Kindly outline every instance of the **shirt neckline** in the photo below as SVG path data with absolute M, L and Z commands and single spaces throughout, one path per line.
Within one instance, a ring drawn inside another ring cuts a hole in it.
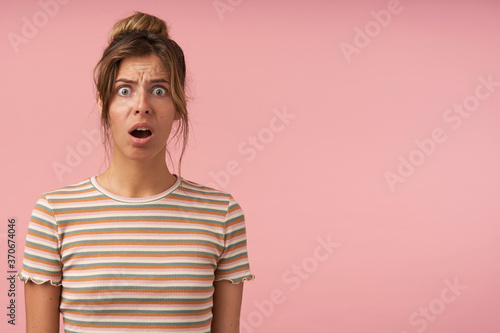
M 139 197 L 137 198 L 120 196 L 108 191 L 99 184 L 96 179 L 96 176 L 90 177 L 90 181 L 94 188 L 100 192 L 104 195 L 116 201 L 122 202 L 133 203 L 143 203 L 152 202 L 163 198 L 168 195 L 176 189 L 180 185 L 181 181 L 181 177 L 174 174 L 176 181 L 171 187 L 164 191 L 155 195 L 147 197 Z

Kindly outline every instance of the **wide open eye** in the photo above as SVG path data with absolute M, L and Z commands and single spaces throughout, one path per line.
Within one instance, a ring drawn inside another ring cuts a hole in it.
M 153 94 L 156 96 L 162 96 L 166 95 L 167 91 L 165 88 L 159 87 L 155 87 L 153 90 Z
M 126 96 L 130 95 L 131 91 L 131 89 L 127 87 L 120 87 L 118 90 L 118 94 L 122 96 Z

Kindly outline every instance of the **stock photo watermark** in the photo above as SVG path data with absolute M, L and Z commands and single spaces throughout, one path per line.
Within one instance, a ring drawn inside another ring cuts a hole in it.
M 223 21 L 225 16 L 227 12 L 231 12 L 243 2 L 243 0 L 214 0 L 212 3 L 214 9 L 218 16 L 221 21 Z
M 439 316 L 443 314 L 446 309 L 450 304 L 454 303 L 464 290 L 468 289 L 467 285 L 463 285 L 458 282 L 458 277 L 454 277 L 453 282 L 447 279 L 444 280 L 445 287 L 441 291 L 439 296 L 433 299 L 425 306 L 418 307 L 420 308 L 409 315 L 409 325 L 413 327 L 417 333 L 423 333 L 428 328 L 429 324 L 435 322 Z M 411 333 L 407 331 L 403 331 L 399 333 Z
M 275 138 L 276 134 L 285 130 L 286 128 L 296 116 L 288 112 L 286 107 L 284 107 L 280 110 L 276 108 L 272 110 L 273 115 L 270 119 L 268 125 L 262 128 L 254 135 L 250 135 L 244 140 L 238 144 L 237 151 L 243 158 L 246 162 L 244 163 L 249 163 L 255 160 L 260 152 L 262 152 Z M 209 176 L 212 182 L 206 184 L 207 186 L 220 189 L 224 189 L 230 184 L 231 178 L 240 174 L 243 172 L 243 163 L 237 160 L 233 159 L 227 162 L 223 170 L 215 171 L 217 172 L 210 171 Z
M 415 173 L 416 168 L 420 166 L 431 156 L 436 152 L 438 145 L 444 142 L 448 139 L 448 135 L 444 129 L 440 127 L 435 127 L 427 138 L 414 140 L 415 148 L 405 156 L 401 155 L 398 156 L 398 164 L 395 172 L 391 171 L 386 171 L 383 176 L 392 192 L 396 191 L 396 185 L 403 182 Z M 490 97 L 500 85 L 500 81 L 494 81 L 492 73 L 487 76 L 481 76 L 477 77 L 479 82 L 471 95 L 465 97 L 461 103 L 454 103 L 453 106 L 445 110 L 442 116 L 444 122 L 450 125 L 453 130 L 458 130 L 462 125 L 463 121 L 471 116 L 480 107 L 481 103 Z
M 40 9 L 33 14 L 30 18 L 24 16 L 21 18 L 22 26 L 19 33 L 13 32 L 8 33 L 7 37 L 15 53 L 19 53 L 19 48 L 21 44 L 26 44 L 38 34 L 40 29 L 46 26 L 51 18 L 55 17 L 59 12 L 60 6 L 68 3 L 72 0 L 40 0 L 38 3 Z
M 400 0 L 389 0 L 385 9 L 377 10 L 379 11 L 374 10 L 370 11 L 370 16 L 373 18 L 366 23 L 363 28 L 354 25 L 354 36 L 351 44 L 350 43 L 343 41 L 339 44 L 340 49 L 347 63 L 351 63 L 353 55 L 361 53 L 363 49 L 369 46 L 373 39 L 377 38 L 381 34 L 382 30 L 390 25 L 394 16 L 400 14 L 404 8 Z
M 83 129 L 82 131 L 82 135 L 84 138 L 79 141 L 75 146 L 66 145 L 65 149 L 66 153 L 65 158 L 62 162 L 58 161 L 52 161 L 51 166 L 60 183 L 63 181 L 63 174 L 70 173 L 82 163 L 84 157 L 88 156 L 93 152 L 95 147 L 100 145 L 101 141 L 99 131 L 96 129 L 89 130 Z
M 17 298 L 16 282 L 17 268 L 17 261 L 16 253 L 17 249 L 16 238 L 17 221 L 15 217 L 11 217 L 7 219 L 5 227 L 7 232 L 6 237 L 7 242 L 6 243 L 6 262 L 7 260 L 6 280 L 8 281 L 7 288 L 7 303 L 6 307 L 7 311 L 7 323 L 11 325 L 16 325 L 16 311 L 17 306 L 16 302 Z
M 253 302 L 254 309 L 246 317 L 242 319 L 240 324 L 241 328 L 241 333 L 252 333 L 264 324 L 266 320 L 274 314 L 278 306 L 287 301 L 287 295 L 299 289 L 303 282 L 309 279 L 318 269 L 321 264 L 329 259 L 336 249 L 340 247 L 340 243 L 332 242 L 331 235 L 324 237 L 317 237 L 317 244 L 311 254 L 301 260 L 300 264 L 295 264 L 282 273 L 281 280 L 283 284 L 287 286 L 286 290 L 280 288 L 276 288 L 271 291 L 268 298 L 258 301 Z

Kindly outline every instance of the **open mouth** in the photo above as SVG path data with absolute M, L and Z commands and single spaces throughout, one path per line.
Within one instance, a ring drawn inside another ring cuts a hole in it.
M 137 138 L 146 138 L 152 135 L 152 132 L 148 129 L 145 127 L 139 127 L 130 132 L 131 135 Z

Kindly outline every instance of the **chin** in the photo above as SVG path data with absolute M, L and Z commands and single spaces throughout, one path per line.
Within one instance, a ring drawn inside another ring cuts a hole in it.
M 141 161 L 148 162 L 156 160 L 159 161 L 165 161 L 165 150 L 159 149 L 160 150 L 155 150 L 144 148 L 134 148 L 134 151 L 130 153 L 127 157 L 131 160 L 136 161 Z

